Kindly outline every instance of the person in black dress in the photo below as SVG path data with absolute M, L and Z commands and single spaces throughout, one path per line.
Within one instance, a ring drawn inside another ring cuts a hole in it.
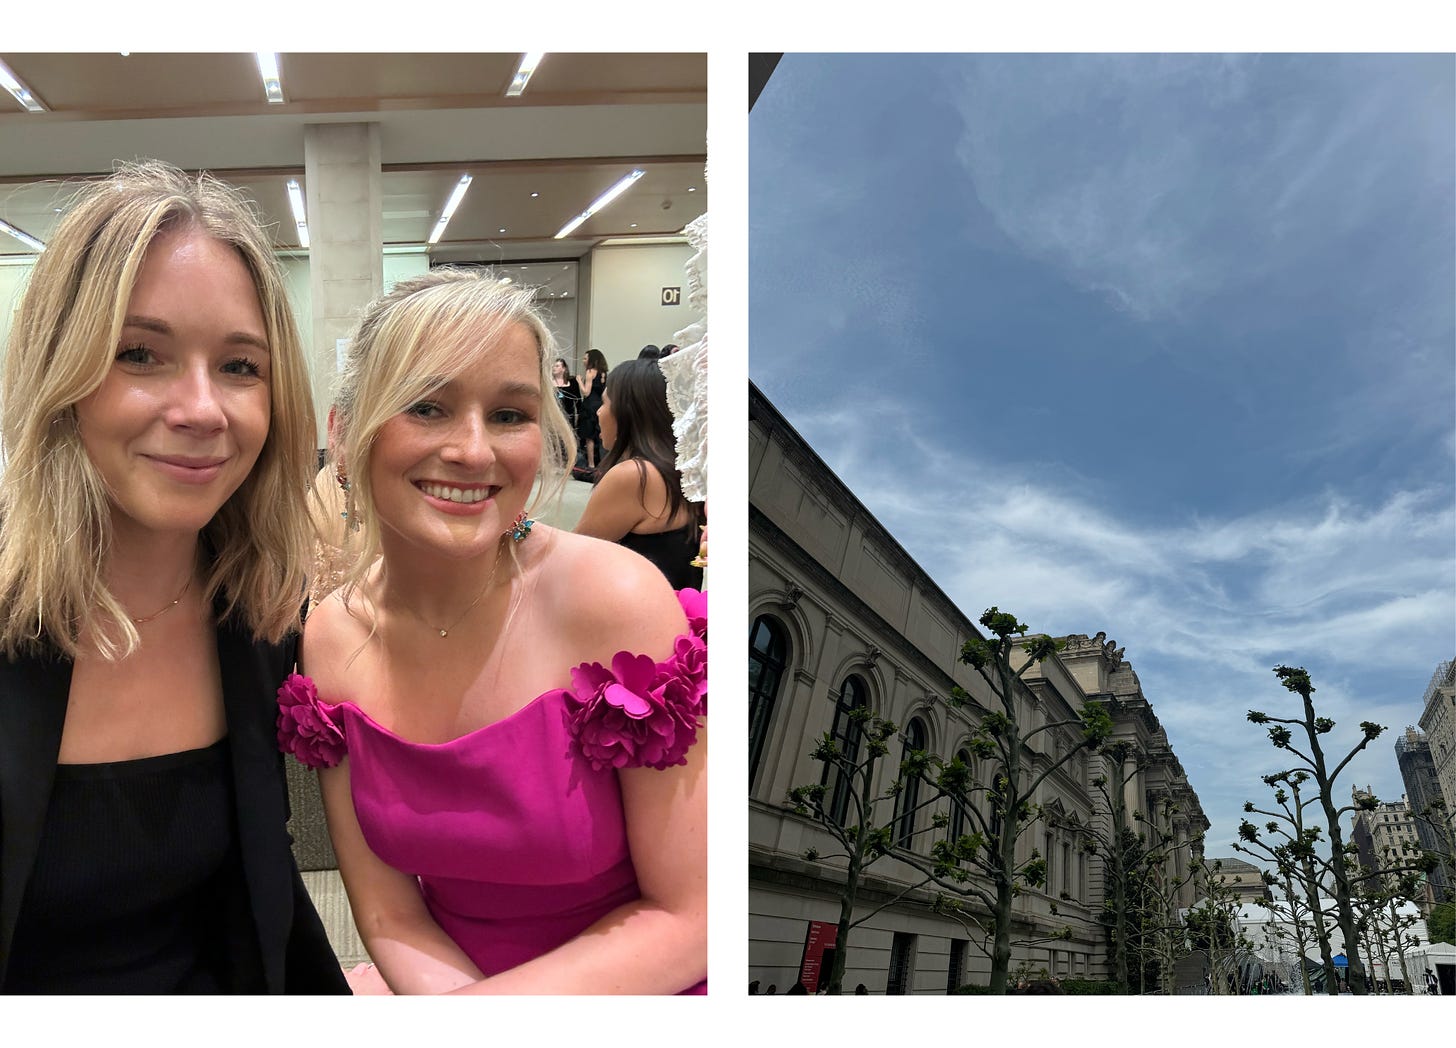
M 572 374 L 564 358 L 557 357 L 552 365 L 551 373 L 557 404 L 575 432 L 578 428 L 578 419 L 582 398 L 580 384 Z
M 582 399 L 579 415 L 578 436 L 586 455 L 587 469 L 595 469 L 602 459 L 604 448 L 598 417 L 609 366 L 604 356 L 599 350 L 591 349 L 585 356 L 586 368 L 578 381 Z
M 675 462 L 675 445 L 664 377 L 656 361 L 636 360 L 619 364 L 611 373 L 598 415 L 604 441 L 610 449 L 598 470 L 599 478 L 575 530 L 629 547 L 657 565 L 675 589 L 702 588 L 702 570 L 692 563 L 698 551 L 702 506 L 685 500 Z
M 315 427 L 306 361 L 270 242 L 243 196 L 208 176 L 189 176 L 162 163 L 127 164 L 77 197 L 36 262 L 9 338 L 3 376 L 3 443 L 8 464 L 0 483 L 0 934 L 0 990 L 9 993 L 349 993 L 289 849 L 285 776 L 276 745 L 277 687 L 292 667 L 312 536 L 303 497 L 313 470 Z

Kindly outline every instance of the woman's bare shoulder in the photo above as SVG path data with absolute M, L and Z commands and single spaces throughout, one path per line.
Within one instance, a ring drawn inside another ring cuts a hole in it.
M 609 649 L 607 655 L 620 650 L 645 650 L 660 646 L 685 630 L 687 621 L 675 594 L 658 568 L 639 555 L 615 543 L 569 532 L 552 530 L 555 546 L 545 552 L 538 593 L 558 627 L 582 638 L 590 649 Z
M 356 591 L 346 604 L 343 590 L 339 588 L 310 608 L 304 627 L 300 650 L 300 669 L 322 687 L 323 682 L 337 679 L 350 659 L 368 639 L 370 631 L 360 608 L 361 598 Z

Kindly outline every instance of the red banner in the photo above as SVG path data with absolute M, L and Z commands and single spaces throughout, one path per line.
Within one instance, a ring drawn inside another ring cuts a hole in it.
M 828 974 L 823 971 L 823 964 L 826 952 L 832 952 L 836 946 L 838 924 L 810 920 L 806 937 L 799 977 L 809 995 L 818 992 L 821 975 Z

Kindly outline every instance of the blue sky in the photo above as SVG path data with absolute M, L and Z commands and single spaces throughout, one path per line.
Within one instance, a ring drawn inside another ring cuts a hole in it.
M 1043 632 L 1109 633 L 1134 667 L 1212 822 L 1207 853 L 1228 856 L 1245 799 L 1266 800 L 1260 777 L 1281 764 L 1247 709 L 1292 716 L 1299 699 L 1281 689 L 1270 668 L 1285 662 L 1311 671 L 1318 710 L 1340 722 L 1327 743 L 1344 755 L 1366 718 L 1390 727 L 1341 777 L 1394 800 L 1403 792 L 1393 750 L 1439 661 L 1456 656 L 1456 167 L 1456 60 L 1449 55 L 785 56 L 750 115 L 750 377 L 972 620 L 994 603 Z

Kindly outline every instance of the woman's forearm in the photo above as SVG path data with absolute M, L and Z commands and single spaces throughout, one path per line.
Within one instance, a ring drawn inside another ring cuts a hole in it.
M 704 911 L 674 913 L 642 899 L 615 909 L 574 938 L 550 952 L 507 971 L 454 989 L 455 994 L 484 995 L 542 994 L 674 994 L 692 986 L 706 978 L 706 916 Z
M 366 921 L 359 924 L 360 935 L 370 956 L 395 994 L 420 995 L 439 995 L 479 982 L 484 977 L 480 970 L 433 920 L 424 921 L 403 918 Z

